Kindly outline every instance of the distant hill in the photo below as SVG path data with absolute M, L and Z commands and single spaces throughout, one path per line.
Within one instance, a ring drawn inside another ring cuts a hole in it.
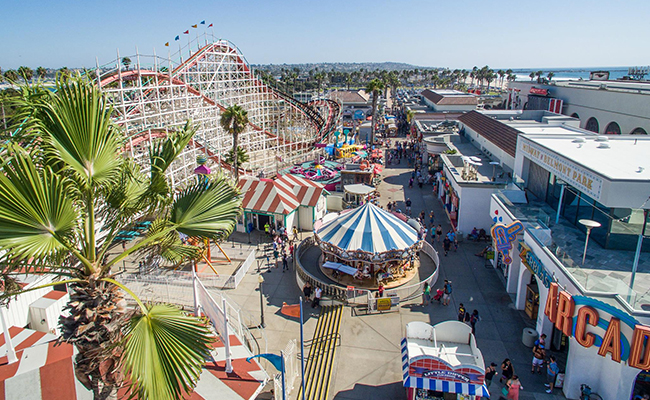
M 378 70 L 397 71 L 419 69 L 433 69 L 433 67 L 422 67 L 404 63 L 392 62 L 383 62 L 379 63 L 373 62 L 363 62 L 359 63 L 313 63 L 291 64 L 253 64 L 253 68 L 263 69 L 273 74 L 279 74 L 282 69 L 289 70 L 296 68 L 302 71 L 316 70 L 326 72 L 334 71 L 337 72 L 353 72 L 363 69 L 367 71 Z

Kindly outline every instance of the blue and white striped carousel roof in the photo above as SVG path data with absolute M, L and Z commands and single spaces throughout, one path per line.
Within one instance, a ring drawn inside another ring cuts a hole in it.
M 323 225 L 316 233 L 320 239 L 340 248 L 345 251 L 353 251 L 360 250 L 370 253 L 381 253 L 392 250 L 401 250 L 409 248 L 418 242 L 418 233 L 409 225 L 390 213 L 368 202 L 364 205 L 352 211 L 342 214 L 335 219 Z

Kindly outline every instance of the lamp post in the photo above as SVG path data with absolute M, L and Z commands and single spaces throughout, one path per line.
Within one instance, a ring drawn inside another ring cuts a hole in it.
M 583 225 L 584 225 L 587 230 L 584 250 L 583 252 L 582 265 L 584 265 L 586 254 L 589 238 L 591 229 L 596 228 L 602 226 L 599 222 L 587 219 L 580 219 L 578 222 Z
M 264 279 L 262 275 L 258 275 L 259 290 L 260 296 L 260 310 L 261 320 L 260 327 L 265 329 L 264 312 L 263 289 L 262 285 L 264 281 Z

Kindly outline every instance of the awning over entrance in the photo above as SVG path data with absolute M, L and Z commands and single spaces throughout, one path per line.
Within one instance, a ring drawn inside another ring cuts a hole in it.
M 409 376 L 409 360 L 407 348 L 407 341 L 405 337 L 401 344 L 401 350 L 403 366 L 403 386 L 418 389 L 423 389 L 447 393 L 458 393 L 475 396 L 490 397 L 487 386 L 485 384 L 479 385 L 468 383 L 464 383 L 433 379 L 429 378 L 413 377 Z

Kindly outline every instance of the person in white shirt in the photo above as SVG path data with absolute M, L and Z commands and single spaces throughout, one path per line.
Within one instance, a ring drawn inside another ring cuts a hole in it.
M 312 308 L 318 307 L 319 305 L 322 294 L 322 291 L 320 287 L 316 286 L 314 292 L 314 297 L 312 301 Z

